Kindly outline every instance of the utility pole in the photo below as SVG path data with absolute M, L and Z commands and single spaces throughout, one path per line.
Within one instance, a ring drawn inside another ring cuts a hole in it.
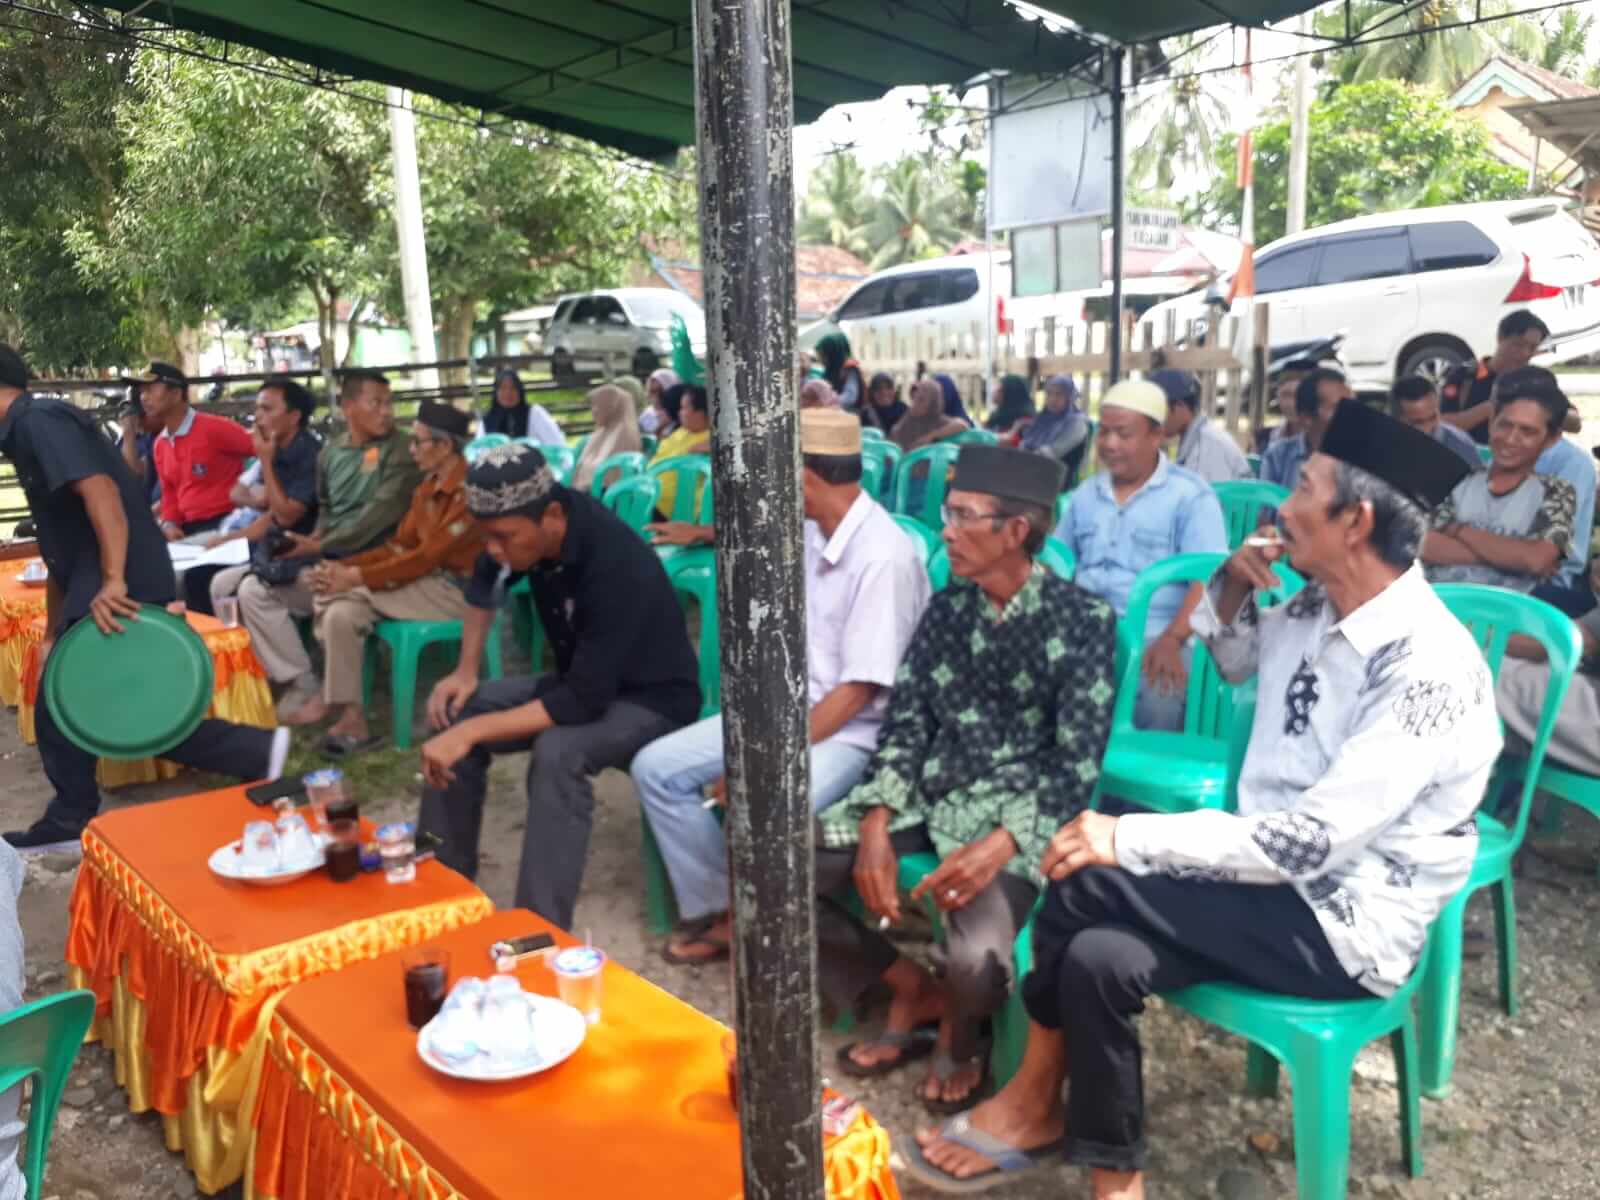
M 693 0 L 698 163 L 709 348 L 707 375 L 711 401 L 716 574 L 734 928 L 732 948 L 744 1196 L 757 1200 L 824 1200 L 817 1033 L 813 814 L 810 806 L 806 614 L 794 347 L 793 94 L 789 0 Z
M 1291 133 L 1289 170 L 1287 190 L 1286 234 L 1295 234 L 1305 228 L 1309 141 L 1309 112 L 1311 85 L 1309 55 L 1303 52 L 1296 55 L 1291 100 Z M 1303 35 L 1311 32 L 1310 13 L 1302 13 L 1298 22 L 1298 30 Z
M 395 200 L 395 214 L 406 316 L 412 344 L 412 362 L 431 363 L 438 361 L 436 349 L 415 137 L 415 121 L 408 94 L 401 88 L 390 86 L 387 90 Z M 438 385 L 437 373 L 431 368 L 416 375 L 415 385 L 433 391 Z
M 1124 318 L 1124 289 L 1123 285 L 1125 222 L 1125 70 L 1126 50 L 1119 46 L 1109 52 L 1107 63 L 1111 110 L 1112 161 L 1111 166 L 1111 281 L 1110 322 L 1108 333 L 1108 384 L 1114 384 L 1122 378 Z

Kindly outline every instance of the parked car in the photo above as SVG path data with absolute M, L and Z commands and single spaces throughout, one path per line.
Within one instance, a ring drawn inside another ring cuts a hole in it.
M 1342 351 L 1353 385 L 1361 390 L 1386 390 L 1396 377 L 1419 373 L 1437 380 L 1455 366 L 1492 351 L 1500 318 L 1523 307 L 1542 318 L 1552 333 L 1534 363 L 1550 366 L 1600 350 L 1600 245 L 1556 200 L 1535 199 L 1458 205 L 1374 214 L 1309 230 L 1275 241 L 1255 254 L 1256 294 L 1270 303 L 1270 336 L 1274 345 L 1340 332 L 1346 334 Z M 1165 331 L 1168 311 L 1175 312 L 1180 332 L 1196 338 L 1223 312 L 1202 289 L 1154 307 L 1142 319 L 1159 338 Z M 1248 302 L 1235 301 L 1234 313 L 1243 316 Z
M 641 378 L 672 359 L 671 327 L 674 314 L 682 317 L 697 357 L 704 358 L 707 343 L 703 310 L 689 297 L 667 288 L 628 288 L 589 292 L 561 298 L 542 341 L 551 355 L 553 375 L 571 375 L 580 361 L 593 363 L 607 355 L 625 355 L 631 371 Z
M 960 333 L 985 320 L 1004 317 L 1004 300 L 988 301 L 988 263 L 985 255 L 974 254 L 932 259 L 885 269 L 858 285 L 833 313 L 799 332 L 799 348 L 810 349 L 826 334 L 842 331 L 854 341 L 866 330 L 881 335 L 934 326 Z M 1008 259 L 996 262 L 993 268 L 995 295 L 1003 298 L 1010 292 L 1010 267 Z

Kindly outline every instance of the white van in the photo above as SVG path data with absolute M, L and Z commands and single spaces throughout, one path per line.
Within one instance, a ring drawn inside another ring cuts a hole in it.
M 907 333 L 935 325 L 965 332 L 977 323 L 1003 316 L 1010 289 L 1009 254 L 997 254 L 993 269 L 994 295 L 1002 299 L 990 303 L 988 254 L 970 254 L 931 259 L 889 268 L 874 275 L 856 287 L 833 313 L 799 332 L 798 348 L 811 350 L 824 335 L 841 331 L 854 341 L 866 330 L 880 336 L 896 331 Z
M 1415 373 L 1438 379 L 1455 366 L 1493 351 L 1500 318 L 1525 308 L 1545 322 L 1551 333 L 1534 362 L 1548 367 L 1600 349 L 1600 245 L 1557 201 L 1549 198 L 1469 204 L 1371 214 L 1282 238 L 1256 252 L 1255 293 L 1270 303 L 1270 337 L 1274 345 L 1344 332 L 1342 355 L 1354 387 L 1386 391 L 1394 379 Z M 1143 319 L 1159 337 L 1172 311 L 1181 334 L 1203 332 L 1195 324 L 1213 319 L 1204 291 L 1197 291 L 1152 308 Z M 1249 302 L 1238 301 L 1233 312 L 1242 316 Z

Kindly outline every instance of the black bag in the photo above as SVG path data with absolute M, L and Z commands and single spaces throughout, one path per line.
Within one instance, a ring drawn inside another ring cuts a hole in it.
M 294 583 L 302 570 L 317 560 L 310 557 L 280 558 L 274 556 L 278 550 L 288 547 L 288 539 L 282 530 L 274 525 L 264 538 L 250 545 L 250 572 L 269 586 L 286 586 Z

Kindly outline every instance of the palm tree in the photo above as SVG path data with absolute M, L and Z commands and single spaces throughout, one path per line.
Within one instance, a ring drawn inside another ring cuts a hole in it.
M 1159 192 L 1169 192 L 1180 178 L 1209 179 L 1216 171 L 1215 149 L 1218 132 L 1229 128 L 1229 104 L 1218 88 L 1217 76 L 1187 73 L 1202 65 L 1192 60 L 1203 43 L 1193 34 L 1161 42 L 1161 50 L 1168 60 L 1178 60 L 1180 76 L 1161 86 L 1151 86 L 1129 110 L 1136 144 L 1130 159 L 1130 183 Z
M 1350 30 L 1358 40 L 1364 32 L 1384 39 L 1337 52 L 1333 68 L 1343 83 L 1392 78 L 1442 91 L 1453 89 L 1500 49 L 1536 62 L 1541 58 L 1545 37 L 1539 26 L 1525 17 L 1510 15 L 1516 10 L 1512 0 L 1419 0 L 1403 6 L 1387 0 L 1358 0 L 1350 6 Z M 1316 33 L 1343 38 L 1346 28 L 1343 9 L 1315 17 Z M 1476 17 L 1499 18 L 1474 24 Z M 1408 31 L 1416 36 L 1394 37 Z
M 1586 68 L 1587 45 L 1595 24 L 1595 16 L 1582 14 L 1575 8 L 1564 8 L 1558 13 L 1553 21 L 1547 20 L 1543 27 L 1545 41 L 1539 65 L 1555 73 L 1575 79 L 1580 78 Z
M 797 239 L 804 242 L 836 246 L 858 254 L 866 254 L 869 248 L 864 232 L 872 202 L 865 171 L 852 153 L 841 152 L 831 155 L 810 179 L 806 195 L 801 202 L 796 231 Z
M 908 156 L 882 170 L 880 177 L 881 190 L 864 237 L 874 251 L 870 263 L 873 270 L 935 256 L 959 240 L 963 233 L 958 220 L 959 198 L 950 188 L 945 174 L 928 168 L 920 159 Z

